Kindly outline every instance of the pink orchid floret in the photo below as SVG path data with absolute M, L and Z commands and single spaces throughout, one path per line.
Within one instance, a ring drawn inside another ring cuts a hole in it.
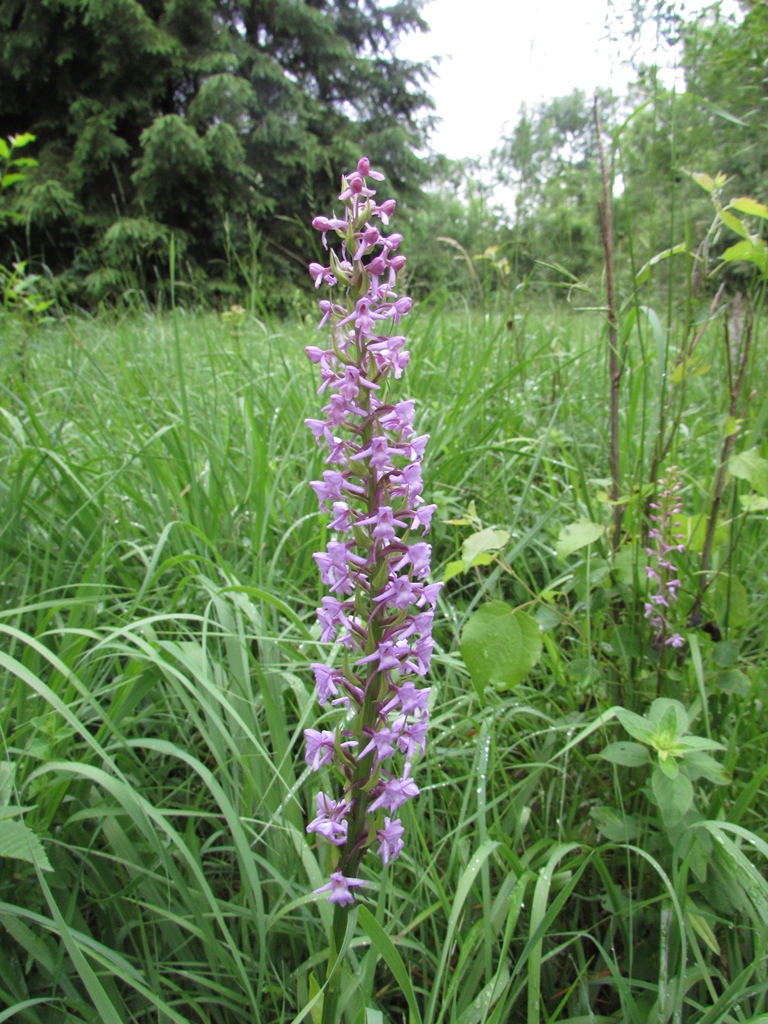
M 354 902 L 354 896 L 351 890 L 368 884 L 365 880 L 351 877 L 345 877 L 341 872 L 337 871 L 331 874 L 329 882 L 313 891 L 314 894 L 320 894 L 324 892 L 329 892 L 328 902 L 343 905 Z

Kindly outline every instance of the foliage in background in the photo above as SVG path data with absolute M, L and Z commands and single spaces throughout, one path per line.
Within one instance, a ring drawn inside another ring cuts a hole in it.
M 0 76 L 0 132 L 36 131 L 41 167 L 9 205 L 24 219 L 6 239 L 0 258 L 44 265 L 55 277 L 57 296 L 91 306 L 108 297 L 146 308 L 167 302 L 168 246 L 173 234 L 183 301 L 224 304 L 239 300 L 255 311 L 254 296 L 286 311 L 301 307 L 303 251 L 310 242 L 303 226 L 312 211 L 333 201 L 332 166 L 344 165 L 362 145 L 386 171 L 404 210 L 417 296 L 441 289 L 489 293 L 504 283 L 489 262 L 475 268 L 484 279 L 478 283 L 460 252 L 430 244 L 436 235 L 455 239 L 472 260 L 494 246 L 508 264 L 514 285 L 531 278 L 561 287 L 565 296 L 574 285 L 594 286 L 602 264 L 597 207 L 599 179 L 591 99 L 577 91 L 524 110 L 491 159 L 491 177 L 514 191 L 514 215 L 496 208 L 476 168 L 413 155 L 429 126 L 428 69 L 392 58 L 399 34 L 424 27 L 416 0 L 390 7 L 342 3 L 208 6 L 196 0 L 152 6 L 125 0 L 109 15 L 102 3 L 33 5 L 1 0 L 2 56 Z M 693 19 L 665 7 L 636 5 L 637 32 L 650 20 L 661 37 L 679 44 L 686 92 L 672 92 L 655 66 L 636 66 L 636 81 L 626 97 L 601 96 L 601 121 L 614 126 L 617 250 L 634 275 L 653 255 L 700 236 L 708 211 L 684 171 L 692 167 L 725 172 L 735 192 L 763 199 L 766 159 L 763 65 L 768 53 L 765 5 L 754 4 L 740 18 L 726 17 L 716 5 Z M 669 261 L 657 274 L 686 289 L 691 272 L 684 261 Z
M 212 3 L 202 0 L 89 0 L 85 4 L 64 0 L 45 3 L 2 0 L 0 7 L 0 136 L 30 130 L 40 138 L 39 173 L 15 204 L 26 225 L 1 245 L 0 259 L 8 261 L 9 244 L 57 274 L 62 293 L 90 303 L 137 286 L 153 296 L 160 278 L 167 278 L 168 233 L 174 233 L 184 278 L 212 295 L 242 280 L 230 253 L 250 254 L 249 227 L 260 231 L 265 294 L 303 274 L 307 211 L 329 205 L 334 193 L 333 168 L 346 164 L 362 145 L 386 171 L 398 194 L 413 194 L 425 176 L 423 162 L 412 154 L 423 138 L 424 114 L 432 106 L 424 87 L 428 68 L 392 56 L 400 34 L 425 28 L 416 0 L 388 6 L 372 1 L 349 3 L 344 0 Z

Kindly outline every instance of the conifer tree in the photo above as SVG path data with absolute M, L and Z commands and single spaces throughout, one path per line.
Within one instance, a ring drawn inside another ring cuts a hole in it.
M 45 262 L 77 290 L 84 279 L 93 298 L 122 287 L 128 267 L 148 283 L 165 271 L 169 235 L 173 231 L 183 264 L 205 279 L 234 275 L 233 251 L 244 250 L 257 234 L 262 239 L 261 256 L 275 277 L 285 277 L 291 267 L 303 277 L 304 228 L 308 212 L 331 201 L 335 184 L 331 168 L 346 164 L 362 146 L 386 171 L 397 193 L 416 188 L 425 175 L 413 149 L 423 139 L 430 102 L 425 91 L 428 67 L 397 59 L 392 52 L 401 33 L 426 28 L 419 12 L 422 0 L 403 0 L 387 7 L 378 0 L 47 0 L 0 0 L 0 136 L 31 130 L 38 138 L 39 171 L 15 200 L 28 225 L 9 240 L 26 254 Z

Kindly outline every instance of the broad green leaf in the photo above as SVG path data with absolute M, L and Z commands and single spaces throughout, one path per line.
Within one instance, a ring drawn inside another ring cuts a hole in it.
M 761 496 L 768 496 L 768 461 L 760 455 L 757 449 L 753 448 L 741 453 L 733 454 L 728 461 L 728 470 L 733 477 L 746 480 Z
M 749 619 L 749 601 L 747 591 L 741 582 L 733 575 L 720 574 L 716 579 L 712 588 L 713 592 L 713 600 L 716 619 L 721 625 L 726 624 L 726 617 L 728 626 L 736 628 L 746 625 Z
M 740 696 L 746 697 L 750 694 L 752 686 L 749 677 L 741 671 L 736 669 L 731 669 L 718 674 L 716 681 L 717 687 L 727 693 L 734 693 Z
M 674 738 L 681 737 L 687 732 L 689 725 L 689 719 L 684 707 L 680 701 L 669 698 L 656 698 L 651 705 L 648 716 L 648 722 L 656 731 Z
M 595 806 L 590 810 L 590 814 L 601 834 L 611 842 L 626 842 L 636 838 L 639 832 L 640 820 L 635 815 L 625 815 L 615 808 L 607 806 Z
M 661 751 L 659 754 L 658 767 L 667 778 L 674 780 L 678 775 L 680 771 L 677 758 L 666 753 L 662 756 Z
M 636 624 L 623 623 L 610 627 L 606 632 L 607 641 L 615 652 L 628 660 L 642 655 L 642 642 L 640 633 Z
M 667 827 L 671 827 L 678 823 L 690 807 L 693 801 L 693 787 L 691 781 L 683 773 L 679 773 L 673 778 L 666 776 L 659 767 L 653 769 L 651 778 L 652 790 L 661 812 L 664 823 Z
M 40 870 L 47 871 L 53 870 L 41 843 L 36 834 L 23 823 L 14 821 L 0 821 L 0 857 L 4 857 L 23 860 L 37 866 Z
M 753 512 L 757 511 L 762 512 L 768 510 L 768 498 L 756 494 L 740 495 L 740 503 L 746 512 Z
M 686 774 L 694 781 L 699 777 L 703 777 L 717 785 L 727 785 L 732 781 L 732 777 L 721 764 L 708 754 L 702 751 L 693 751 L 684 755 L 683 762 Z
M 765 205 L 749 197 L 740 197 L 732 200 L 729 204 L 729 207 L 747 215 L 761 218 L 768 219 L 768 206 Z
M 467 621 L 461 635 L 461 655 L 469 671 L 478 694 L 482 697 L 486 685 L 491 682 L 507 686 L 514 686 L 523 679 L 539 660 L 542 650 L 541 633 L 537 622 L 525 612 L 515 611 L 504 602 L 492 601 L 480 607 Z
M 721 668 L 730 668 L 735 664 L 739 657 L 739 650 L 736 644 L 729 640 L 725 640 L 713 644 L 713 659 L 716 665 Z
M 560 532 L 556 546 L 556 552 L 558 559 L 563 560 L 576 551 L 598 540 L 604 535 L 605 526 L 586 519 L 581 519 L 576 522 L 565 526 Z
M 601 751 L 598 756 L 609 762 L 629 767 L 640 767 L 649 763 L 650 755 L 647 747 L 639 743 L 620 741 L 609 744 Z
M 685 379 L 687 375 L 687 371 L 688 367 L 687 362 L 684 360 L 674 366 L 670 373 L 670 381 L 676 385 L 680 385 Z
M 644 548 L 637 545 L 625 545 L 618 550 L 613 558 L 613 572 L 618 582 L 628 586 L 634 586 L 636 580 L 646 580 L 645 567 L 648 563 L 648 556 Z
M 622 707 L 617 707 L 613 709 L 617 718 L 623 727 L 633 738 L 649 745 L 652 745 L 655 737 L 654 731 L 650 726 L 648 720 Z
M 10 155 L 10 150 L 8 145 L 3 138 L 0 137 L 0 160 L 7 160 Z
M 462 551 L 463 564 L 465 571 L 477 563 L 476 560 L 479 555 L 496 552 L 505 546 L 511 535 L 506 531 L 487 528 L 470 536 L 463 542 Z
M 464 565 L 463 560 L 456 560 L 448 563 L 444 571 L 443 582 L 446 582 L 451 579 L 460 574 L 464 571 Z
M 685 514 L 679 514 L 676 520 L 680 525 L 680 531 L 683 535 L 683 541 L 689 550 L 696 553 L 702 553 L 705 541 L 707 528 L 707 517 L 703 515 L 686 516 Z M 726 527 L 719 523 L 715 529 L 713 543 L 714 549 L 728 542 L 729 535 Z

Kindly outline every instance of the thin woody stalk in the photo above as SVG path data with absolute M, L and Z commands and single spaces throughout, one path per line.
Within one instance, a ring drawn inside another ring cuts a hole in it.
M 723 440 L 717 469 L 713 485 L 713 497 L 705 535 L 701 558 L 701 586 L 690 615 L 690 621 L 695 622 L 699 619 L 703 597 L 711 582 L 709 575 L 714 539 L 723 492 L 725 485 L 728 462 L 736 440 L 736 430 L 732 430 Z M 726 319 L 724 334 L 729 383 L 729 418 L 733 420 L 737 417 L 751 345 L 752 328 L 751 315 L 749 310 L 743 322 L 740 316 L 736 317 L 738 337 L 736 343 L 735 375 L 734 376 L 733 357 L 728 320 Z
M 621 472 L 619 438 L 619 413 L 620 385 L 622 373 L 618 350 L 618 320 L 615 297 L 611 178 L 605 159 L 597 97 L 595 97 L 593 110 L 602 180 L 603 200 L 598 205 L 601 233 L 604 251 L 608 322 L 608 351 L 610 394 L 610 434 L 609 463 L 611 478 L 611 495 L 613 524 L 611 546 L 615 552 L 620 544 L 624 506 L 620 503 L 621 491 Z
M 680 424 L 685 406 L 685 386 L 686 376 L 684 376 L 679 391 L 677 402 L 677 410 L 667 431 L 666 428 L 664 408 L 661 408 L 658 440 L 654 449 L 649 476 L 650 483 L 656 482 L 659 468 L 671 450 L 672 444 Z M 725 282 L 723 282 L 717 292 L 711 304 L 708 317 L 703 323 L 688 347 L 684 346 L 679 354 L 675 367 L 684 366 L 690 360 L 703 336 L 714 317 L 721 298 L 725 289 Z

